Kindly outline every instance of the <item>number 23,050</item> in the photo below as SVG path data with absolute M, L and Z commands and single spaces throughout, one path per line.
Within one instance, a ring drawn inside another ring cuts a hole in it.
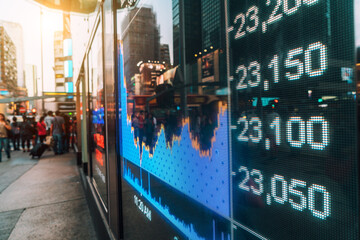
M 308 208 L 313 216 L 324 220 L 331 215 L 331 195 L 324 186 L 313 184 L 309 187 L 305 181 L 294 179 L 290 179 L 290 184 L 286 181 L 284 176 L 274 174 L 270 180 L 271 192 L 267 194 L 267 204 L 270 205 L 272 200 L 280 204 L 284 204 L 288 201 L 294 210 L 303 211 Z M 247 167 L 241 166 L 238 171 L 244 178 L 238 185 L 239 189 L 252 193 L 259 196 L 263 195 L 265 187 L 264 186 L 264 177 L 260 170 L 254 169 L 250 171 Z M 307 192 L 307 195 L 303 192 Z

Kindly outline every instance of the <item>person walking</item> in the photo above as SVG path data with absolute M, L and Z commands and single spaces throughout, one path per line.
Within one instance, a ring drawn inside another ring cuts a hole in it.
M 13 122 L 11 124 L 11 129 L 13 136 L 13 144 L 14 150 L 20 150 L 20 125 L 17 121 L 17 118 L 15 117 L 12 118 Z
M 22 144 L 22 148 L 24 153 L 26 151 L 25 148 L 25 142 L 26 144 L 28 153 L 30 150 L 30 141 L 32 138 L 33 134 L 33 130 L 29 119 L 25 116 L 23 116 L 23 123 L 21 124 L 20 133 Z
M 39 121 L 40 122 L 37 122 L 36 126 L 37 130 L 40 143 L 43 143 L 45 139 L 47 134 L 45 120 L 44 122 L 44 117 L 41 117 Z
M 51 126 L 50 132 L 53 137 L 54 141 L 54 151 L 55 155 L 62 154 L 63 152 L 63 137 L 65 130 L 65 123 L 64 118 L 60 116 L 60 112 L 58 111 L 56 111 L 54 119 Z
M 46 125 L 46 127 L 47 135 L 50 136 L 50 129 L 54 119 L 53 113 L 52 111 L 48 111 L 48 113 L 46 117 L 45 116 L 44 121 Z
M 8 158 L 10 158 L 10 150 L 8 146 L 9 145 L 8 140 L 8 131 L 11 131 L 11 127 L 6 120 L 4 114 L 0 113 L 0 163 L 2 160 L 2 150 L 4 147 L 5 153 L 6 153 Z
M 9 131 L 7 128 L 7 133 L 8 137 L 7 135 L 8 141 L 6 142 L 8 142 L 7 146 L 6 146 L 9 152 L 11 151 L 11 147 L 10 143 L 12 143 L 13 138 L 13 134 L 11 129 Z M 9 119 L 6 119 L 7 125 L 9 125 L 11 127 L 11 123 Z M 15 150 L 15 147 L 14 148 Z
M 32 147 L 36 147 L 35 146 L 37 143 L 38 135 L 37 126 L 36 128 L 37 124 L 35 121 L 35 118 L 28 118 L 28 119 L 30 123 L 31 135 L 31 139 Z

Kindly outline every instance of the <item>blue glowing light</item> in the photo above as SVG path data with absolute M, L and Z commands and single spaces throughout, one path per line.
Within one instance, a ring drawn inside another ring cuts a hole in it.
M 64 77 L 67 78 L 73 77 L 73 64 L 72 60 L 68 60 L 64 62 Z
M 66 93 L 74 93 L 74 91 L 73 82 L 66 82 L 65 85 L 65 89 Z
M 144 190 L 142 186 L 142 181 L 135 177 L 130 168 L 127 167 L 127 160 L 123 160 L 123 175 L 124 179 L 140 193 L 142 197 L 146 199 L 165 217 L 190 239 L 195 240 L 205 240 L 205 238 L 201 237 L 196 231 L 192 223 L 187 223 L 173 215 L 170 210 L 169 206 L 161 204 L 161 198 L 156 199 L 156 197 L 153 197 L 151 193 L 150 182 L 148 180 L 149 187 L 148 185 L 148 190 Z M 230 234 L 221 233 L 221 240 L 230 240 Z M 217 239 L 215 238 L 216 234 L 215 230 L 216 228 L 214 219 L 213 221 L 213 240 Z
M 63 42 L 63 47 L 64 57 L 71 56 L 72 56 L 72 39 L 65 39 Z

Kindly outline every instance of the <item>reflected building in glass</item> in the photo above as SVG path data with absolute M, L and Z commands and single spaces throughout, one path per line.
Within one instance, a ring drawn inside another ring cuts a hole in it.
M 166 67 L 166 69 L 170 69 L 171 65 L 170 56 L 169 45 L 167 44 L 161 44 L 160 47 L 160 61 L 163 65 L 164 63 Z
M 201 21 L 202 27 L 201 25 L 202 39 L 202 49 L 208 49 L 212 46 L 215 49 L 221 49 L 219 48 L 225 49 L 225 37 L 223 33 L 225 29 L 225 13 L 223 0 L 201 0 L 201 13 L 202 18 Z
M 225 30 L 225 14 L 223 1 L 205 0 L 200 1 L 178 0 L 173 0 L 173 36 L 174 58 L 174 65 L 180 65 L 185 77 L 185 83 L 194 85 L 189 91 L 196 93 L 213 93 L 213 89 L 219 89 L 222 85 L 226 86 L 226 66 L 225 48 L 226 40 L 223 33 Z M 205 83 L 214 83 L 209 87 Z M 197 87 L 198 83 L 202 86 Z
M 146 7 L 135 8 L 126 15 L 122 23 L 122 35 L 124 50 L 124 69 L 126 80 L 129 86 L 132 77 L 139 72 L 139 68 L 138 63 L 141 61 L 145 62 L 152 61 L 160 61 L 160 40 L 159 27 L 157 23 L 156 15 L 152 8 Z

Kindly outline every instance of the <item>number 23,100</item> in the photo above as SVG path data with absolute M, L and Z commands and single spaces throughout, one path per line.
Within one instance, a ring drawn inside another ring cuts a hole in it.
M 324 117 L 320 116 L 313 116 L 306 122 L 300 117 L 290 117 L 286 124 L 286 132 L 287 140 L 291 147 L 300 148 L 306 143 L 310 145 L 311 149 L 318 150 L 324 150 L 328 146 L 330 137 L 329 136 L 329 123 Z M 263 125 L 261 120 L 257 117 L 252 117 L 249 119 L 245 117 L 241 117 L 237 122 L 238 126 L 244 126 L 237 138 L 240 142 L 247 142 L 260 143 L 263 139 Z M 274 131 L 275 144 L 280 145 L 282 141 L 281 138 L 281 122 L 280 117 L 275 117 L 270 124 L 269 127 L 270 130 Z M 314 139 L 314 125 L 316 124 L 321 125 L 321 141 L 316 142 Z M 299 132 L 296 140 L 293 134 L 293 125 L 298 125 Z M 265 146 L 268 151 L 270 147 L 270 139 L 266 138 L 265 141 Z
M 270 193 L 266 193 L 266 201 L 269 206 L 273 201 L 279 204 L 284 204 L 288 201 L 294 210 L 303 211 L 308 208 L 313 216 L 323 220 L 330 216 L 331 212 L 331 195 L 324 186 L 313 184 L 309 187 L 305 181 L 295 179 L 291 179 L 289 184 L 286 180 L 284 176 L 274 174 L 270 181 L 271 189 Z M 239 189 L 252 193 L 259 196 L 263 195 L 265 187 L 264 186 L 264 177 L 260 170 L 254 169 L 250 171 L 247 167 L 241 166 L 238 171 L 244 176 L 243 180 L 238 185 Z M 252 185 L 248 183 L 252 181 Z M 303 192 L 307 192 L 307 195 Z

